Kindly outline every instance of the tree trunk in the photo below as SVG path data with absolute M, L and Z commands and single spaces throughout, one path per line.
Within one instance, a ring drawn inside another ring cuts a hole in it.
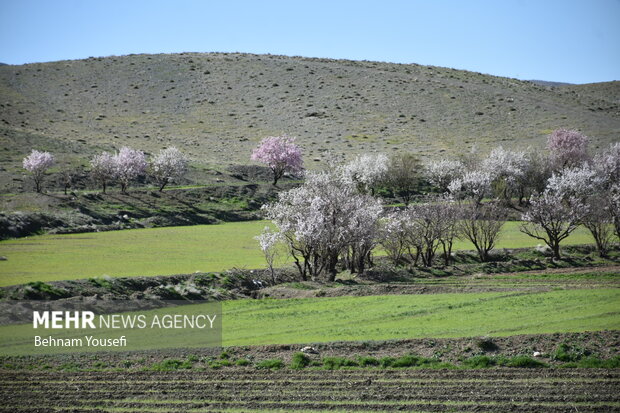
M 552 246 L 553 258 L 555 260 L 559 260 L 561 259 L 560 252 L 560 246 L 558 241 L 557 243 L 554 239 L 552 242 Z

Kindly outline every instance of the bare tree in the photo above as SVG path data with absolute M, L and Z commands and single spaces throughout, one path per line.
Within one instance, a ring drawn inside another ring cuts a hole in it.
M 462 218 L 459 224 L 460 233 L 474 245 L 481 261 L 485 262 L 489 261 L 490 256 L 489 254 L 496 244 L 504 224 L 505 212 L 500 206 L 495 203 L 491 203 L 483 206 L 477 206 L 473 204 L 462 206 Z
M 402 264 L 404 260 L 404 256 L 407 251 L 408 243 L 408 217 L 407 210 L 396 210 L 387 215 L 384 219 L 380 221 L 379 238 L 379 243 L 392 263 L 396 265 Z
M 603 257 L 607 257 L 614 235 L 613 216 L 611 210 L 613 206 L 609 201 L 608 197 L 601 194 L 592 196 L 588 198 L 588 212 L 584 217 L 582 221 L 583 225 L 589 230 L 595 242 L 599 256 Z
M 270 272 L 273 284 L 276 284 L 276 275 L 274 266 L 279 254 L 278 244 L 281 242 L 281 234 L 272 230 L 270 227 L 266 226 L 261 234 L 255 237 L 259 244 L 264 256 Z

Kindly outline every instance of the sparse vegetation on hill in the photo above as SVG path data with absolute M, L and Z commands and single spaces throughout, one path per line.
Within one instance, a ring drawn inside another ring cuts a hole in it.
M 330 151 L 343 158 L 366 152 L 415 152 L 424 159 L 460 152 L 475 145 L 482 154 L 500 143 L 508 147 L 542 146 L 548 132 L 561 127 L 583 130 L 591 137 L 594 149 L 617 139 L 620 129 L 619 82 L 584 85 L 543 86 L 528 82 L 439 67 L 265 55 L 184 53 L 168 55 L 134 55 L 0 67 L 0 141 L 3 149 L 0 192 L 23 187 L 20 161 L 32 147 L 58 154 L 59 164 L 72 162 L 78 154 L 90 156 L 126 145 L 145 150 L 149 156 L 168 146 L 174 145 L 191 157 L 194 173 L 189 180 L 210 178 L 203 168 L 225 169 L 231 164 L 244 163 L 260 139 L 285 132 L 298 137 L 298 143 L 304 148 L 310 168 L 322 161 L 324 152 Z

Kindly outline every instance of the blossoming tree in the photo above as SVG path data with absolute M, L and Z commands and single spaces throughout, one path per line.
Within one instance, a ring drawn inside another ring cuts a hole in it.
M 263 163 L 269 167 L 273 174 L 273 185 L 276 185 L 279 179 L 283 176 L 285 172 L 300 173 L 303 169 L 303 161 L 301 148 L 295 144 L 295 138 L 284 135 L 282 136 L 264 138 L 254 150 L 251 156 L 251 160 Z
M 54 164 L 54 157 L 48 152 L 42 152 L 33 149 L 30 155 L 29 155 L 23 159 L 23 168 L 32 174 L 34 180 L 37 193 L 40 193 L 42 189 L 42 184 L 45 172 Z
M 182 152 L 175 147 L 170 147 L 160 151 L 153 159 L 151 163 L 151 171 L 153 176 L 159 185 L 159 191 L 161 192 L 168 183 L 172 181 L 176 181 L 184 175 L 187 171 L 188 159 Z
M 121 185 L 121 189 L 124 194 L 126 192 L 130 182 L 145 172 L 147 166 L 146 155 L 141 151 L 126 147 L 122 147 L 117 154 L 115 154 L 113 158 L 115 167 L 115 175 Z

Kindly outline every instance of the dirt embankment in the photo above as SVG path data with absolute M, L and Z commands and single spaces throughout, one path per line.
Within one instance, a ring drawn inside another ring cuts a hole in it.
M 45 232 L 54 233 L 78 233 L 140 228 L 208 224 L 261 219 L 260 207 L 265 203 L 275 199 L 279 190 L 291 187 L 290 183 L 282 182 L 277 188 L 267 184 L 248 183 L 249 176 L 238 173 L 238 183 L 234 185 L 213 186 L 183 189 L 166 189 L 163 193 L 156 190 L 135 189 L 126 194 L 111 190 L 106 194 L 100 193 L 42 194 L 26 193 L 0 199 L 0 228 L 0 239 L 16 238 Z

